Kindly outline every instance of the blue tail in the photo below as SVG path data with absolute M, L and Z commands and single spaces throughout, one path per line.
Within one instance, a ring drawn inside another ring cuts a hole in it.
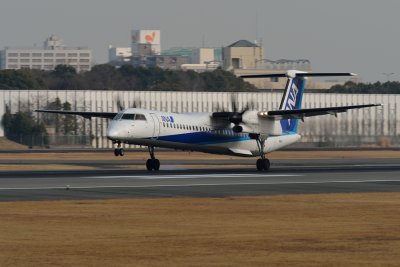
M 279 110 L 292 110 L 301 109 L 303 96 L 306 80 L 302 77 L 295 77 L 293 78 L 289 78 L 287 82 L 284 94 L 280 106 Z M 281 121 L 282 132 L 286 134 L 297 133 L 298 127 L 298 119 L 285 119 Z

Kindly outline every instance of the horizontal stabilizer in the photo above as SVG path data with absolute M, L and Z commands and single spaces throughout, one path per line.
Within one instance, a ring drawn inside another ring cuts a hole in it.
M 246 75 L 239 76 L 242 78 L 270 78 L 277 77 L 275 78 L 284 77 L 293 77 L 291 78 L 298 77 L 320 77 L 341 76 L 356 76 L 356 74 L 352 73 L 313 73 L 301 72 L 293 71 L 291 72 L 289 71 L 285 73 L 278 73 L 264 74 Z
M 283 110 L 272 111 L 264 112 L 260 112 L 257 114 L 261 117 L 263 117 L 277 120 L 286 119 L 302 119 L 306 117 L 325 115 L 335 115 L 339 113 L 345 112 L 352 109 L 367 108 L 367 107 L 382 106 L 381 104 L 368 104 L 366 105 L 345 106 L 339 107 L 317 108 L 305 109 Z
M 37 109 L 39 110 L 35 110 L 35 112 L 51 113 L 55 114 L 72 115 L 76 115 L 81 116 L 85 118 L 97 117 L 102 118 L 106 118 L 110 119 L 114 118 L 117 114 L 117 112 L 84 112 L 74 111 L 54 110 L 45 110 Z

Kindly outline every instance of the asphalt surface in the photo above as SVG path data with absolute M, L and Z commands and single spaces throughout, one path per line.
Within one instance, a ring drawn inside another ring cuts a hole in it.
M 140 170 L 118 169 L 109 168 L 92 171 L 0 171 L 0 201 L 83 199 L 138 198 L 153 197 L 216 197 L 239 196 L 253 196 L 287 194 L 336 193 L 353 192 L 400 192 L 400 159 L 337 159 L 325 160 L 273 160 L 270 172 L 259 172 L 255 170 L 255 166 L 245 165 L 240 165 L 225 169 L 217 169 L 214 161 L 207 169 L 186 169 L 185 164 L 177 162 L 173 166 L 165 163 L 159 172 L 149 172 Z M 225 164 L 222 160 L 219 164 Z

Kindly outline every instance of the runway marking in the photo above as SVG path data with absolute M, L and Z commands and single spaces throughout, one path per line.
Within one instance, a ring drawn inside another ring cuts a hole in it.
M 144 179 L 148 180 L 163 179 L 187 179 L 210 178 L 222 178 L 231 177 L 235 178 L 246 177 L 296 177 L 304 175 L 292 174 L 254 174 L 248 173 L 250 174 L 202 174 L 184 175 L 186 174 L 180 175 L 130 175 L 108 176 L 93 176 L 89 177 L 87 176 L 79 178 L 102 179 L 119 179 L 123 178 L 136 179 Z
M 346 180 L 338 180 L 336 181 L 316 181 L 282 182 L 268 182 L 242 183 L 218 183 L 180 184 L 169 184 L 147 185 L 114 185 L 106 186 L 108 185 L 90 186 L 68 186 L 68 190 L 79 189 L 90 189 L 113 188 L 144 188 L 167 187 L 186 187 L 209 186 L 226 186 L 233 185 L 231 186 L 240 185 L 277 185 L 300 184 L 321 184 L 344 183 L 371 183 L 394 182 L 400 182 L 400 180 Z M 67 186 L 57 186 L 55 187 L 32 187 L 10 188 L 0 188 L 0 190 L 47 190 L 62 189 L 66 190 Z

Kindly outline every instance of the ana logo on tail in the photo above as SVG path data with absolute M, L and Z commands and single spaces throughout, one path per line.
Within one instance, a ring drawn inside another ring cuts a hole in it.
M 292 110 L 296 107 L 297 97 L 299 91 L 298 88 L 294 82 L 292 84 L 292 90 L 290 90 L 285 110 Z

